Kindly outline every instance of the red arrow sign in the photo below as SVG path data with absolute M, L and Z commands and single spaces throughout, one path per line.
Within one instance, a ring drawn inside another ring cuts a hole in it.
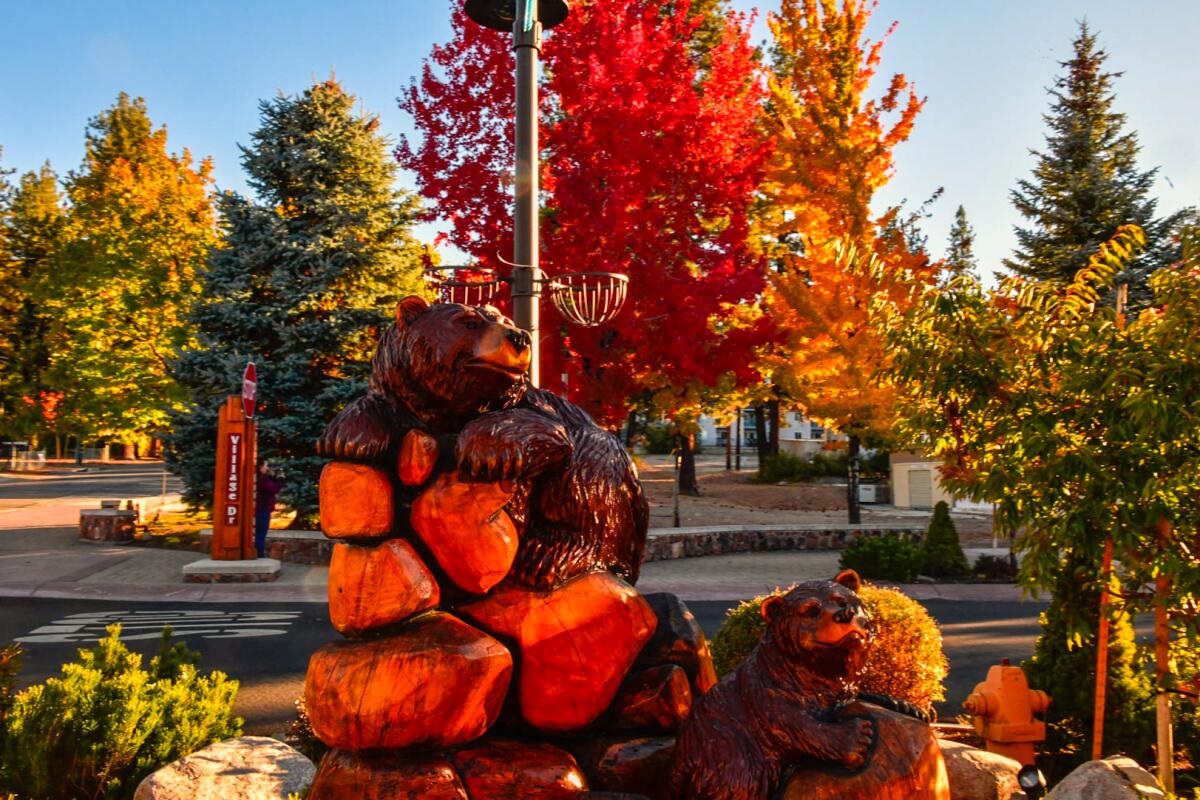
M 253 418 L 256 405 L 257 384 L 256 368 L 254 362 L 249 362 L 245 370 L 243 377 L 242 398 L 244 411 L 247 418 Z

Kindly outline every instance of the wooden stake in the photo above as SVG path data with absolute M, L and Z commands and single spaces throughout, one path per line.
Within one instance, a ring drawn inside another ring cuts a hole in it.
M 1109 629 L 1108 609 L 1110 601 L 1109 581 L 1111 573 L 1113 553 L 1113 543 L 1110 539 L 1106 541 L 1101 575 L 1102 589 L 1100 598 L 1097 642 L 1094 718 L 1093 729 L 1092 760 L 1102 759 L 1106 696 Z
M 1174 793 L 1173 756 L 1173 741 L 1171 723 L 1171 701 L 1166 689 L 1170 676 L 1169 654 L 1170 636 L 1167 605 L 1170 588 L 1170 578 L 1161 568 L 1156 578 L 1155 623 L 1155 649 L 1157 698 L 1156 706 L 1158 775 L 1162 788 L 1169 793 Z M 1160 518 L 1158 522 L 1158 542 L 1160 553 L 1165 551 L 1169 543 L 1171 524 L 1166 518 Z

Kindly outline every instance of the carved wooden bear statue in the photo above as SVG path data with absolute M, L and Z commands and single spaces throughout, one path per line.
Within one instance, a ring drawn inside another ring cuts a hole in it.
M 859 578 L 853 571 L 844 571 L 833 580 L 801 583 L 784 595 L 767 598 L 761 607 L 768 626 L 758 646 L 745 661 L 693 705 L 692 715 L 683 723 L 674 755 L 671 792 L 679 800 L 765 800 L 772 797 L 824 800 L 949 800 L 944 763 L 934 736 L 924 721 L 855 701 L 855 678 L 861 669 L 873 637 L 871 621 L 858 596 Z
M 457 474 L 443 483 L 446 493 L 468 482 L 499 482 L 513 491 L 502 503 L 515 528 L 515 561 L 500 572 L 516 585 L 544 590 L 591 572 L 610 570 L 633 582 L 637 580 L 648 524 L 648 506 L 629 455 L 616 438 L 600 429 L 583 410 L 552 394 L 529 386 L 526 375 L 530 356 L 528 335 L 492 308 L 428 303 L 420 297 L 407 297 L 398 306 L 394 325 L 383 334 L 374 358 L 369 393 L 348 406 L 327 428 L 317 445 L 319 456 L 391 466 L 411 431 L 421 435 L 407 443 L 426 443 L 446 468 L 457 468 Z M 491 587 L 467 588 L 479 593 Z M 397 514 L 401 527 L 407 515 Z

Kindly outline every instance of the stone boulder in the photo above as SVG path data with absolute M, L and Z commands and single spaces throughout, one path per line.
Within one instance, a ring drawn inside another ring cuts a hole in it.
M 1163 800 L 1166 796 L 1155 777 L 1130 758 L 1122 756 L 1111 756 L 1103 760 L 1087 762 L 1076 769 L 1060 782 L 1047 796 L 1047 800 Z
M 292 793 L 302 794 L 312 784 L 316 769 L 310 760 L 288 745 L 267 737 L 246 736 L 217 743 L 178 760 L 147 776 L 138 786 L 134 796 L 134 800 L 228 800 L 233 797 L 242 800 L 284 800 Z
M 1010 800 L 1014 795 L 1021 796 L 1017 776 L 1022 765 L 1015 760 L 961 743 L 947 740 L 939 741 L 950 784 L 951 800 Z

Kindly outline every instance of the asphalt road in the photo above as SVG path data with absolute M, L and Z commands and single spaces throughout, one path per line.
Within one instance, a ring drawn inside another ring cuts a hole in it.
M 11 505 L 21 501 L 59 501 L 73 498 L 104 497 L 121 498 L 157 495 L 162 492 L 164 467 L 161 462 L 141 462 L 135 463 L 91 464 L 80 466 L 54 466 L 38 472 L 18 473 L 0 473 L 0 503 Z M 177 477 L 167 474 L 167 493 L 178 492 L 180 484 Z
M 202 652 L 201 668 L 222 670 L 242 683 L 236 711 L 246 719 L 248 732 L 273 733 L 284 730 L 293 717 L 293 703 L 303 692 L 303 680 L 309 656 L 320 646 L 336 639 L 324 604 L 276 604 L 240 603 L 222 607 L 213 604 L 177 603 L 164 604 L 6 598 L 0 604 L 0 641 L 20 640 L 27 654 L 20 677 L 23 686 L 57 674 L 61 663 L 74 658 L 77 649 L 94 643 L 110 622 L 123 622 L 123 638 L 131 648 L 150 657 L 157 650 L 162 624 L 170 624 L 189 646 Z M 942 627 L 951 668 L 947 681 L 947 700 L 938 710 L 945 719 L 959 714 L 962 700 L 985 675 L 988 667 L 1006 656 L 1016 663 L 1030 654 L 1037 629 L 1038 604 L 934 601 L 924 603 Z M 696 601 L 688 604 L 710 638 L 732 604 L 724 601 Z

